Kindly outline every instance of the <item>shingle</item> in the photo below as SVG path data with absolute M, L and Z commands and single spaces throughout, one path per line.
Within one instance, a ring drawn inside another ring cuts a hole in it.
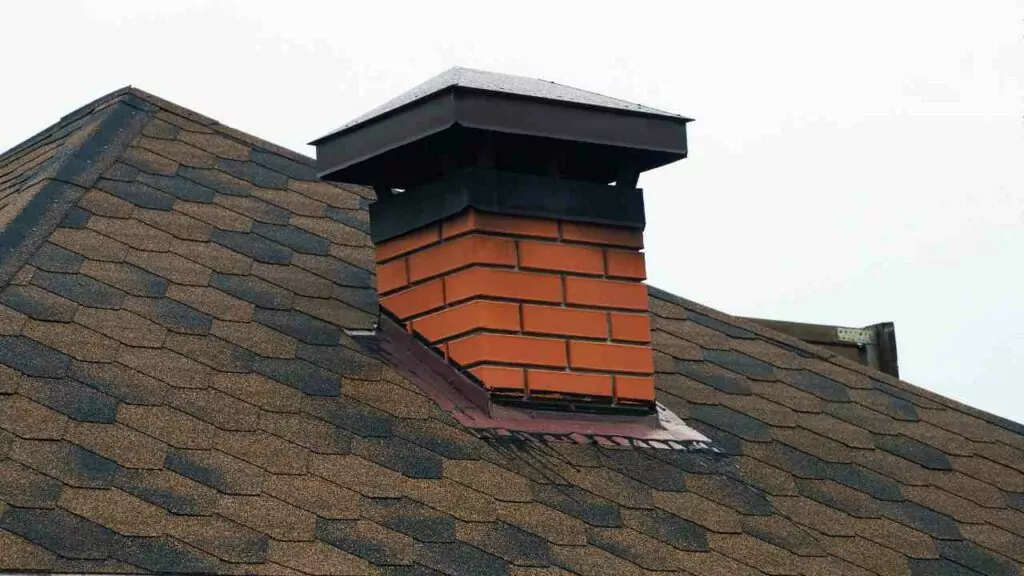
M 909 565 L 910 576 L 979 576 L 979 573 L 960 565 L 946 559 L 928 560 L 915 560 L 911 559 Z
M 576 486 L 564 486 L 537 484 L 531 486 L 533 499 L 570 516 L 577 518 L 591 525 L 615 527 L 623 525 L 618 506 L 609 501 L 587 492 Z
M 457 525 L 457 538 L 486 552 L 519 566 L 547 566 L 551 564 L 548 541 L 503 522 L 479 523 L 462 523 Z
M 376 326 L 377 320 L 376 316 L 359 310 L 339 300 L 314 298 L 296 297 L 294 301 L 294 309 L 345 328 L 371 328 Z
M 69 379 L 47 379 L 25 378 L 20 390 L 23 395 L 79 421 L 88 422 L 113 423 L 115 419 L 117 401 L 113 398 L 79 382 Z
M 25 286 L 9 285 L 0 295 L 0 302 L 36 320 L 56 322 L 71 322 L 74 318 L 79 309 L 79 305 L 71 301 L 41 289 L 35 286 Z
M 178 139 L 153 139 L 144 136 L 135 141 L 136 145 L 171 159 L 184 166 L 201 167 L 212 167 L 216 161 L 212 154 L 198 149 Z
M 74 423 L 68 430 L 65 439 L 112 460 L 124 467 L 156 469 L 162 467 L 167 448 L 162 442 L 120 424 L 84 423 Z
M 588 534 L 588 542 L 591 546 L 590 550 L 596 550 L 594 547 L 608 551 L 618 557 L 629 561 L 643 568 L 653 570 L 671 570 L 679 566 L 677 551 L 661 542 L 646 536 L 634 530 L 626 528 L 591 528 Z
M 256 221 L 269 224 L 286 225 L 290 218 L 290 212 L 253 197 L 244 197 L 224 195 L 219 195 L 214 198 L 214 202 L 231 210 L 244 215 Z
M 178 127 L 156 118 L 154 118 L 144 128 L 143 133 L 148 136 L 158 138 L 172 139 L 177 137 L 180 131 Z
M 51 378 L 59 378 L 65 376 L 70 361 L 70 357 L 36 341 L 22 336 L 0 336 L 0 364 L 5 364 L 27 375 Z
M 60 506 L 68 511 L 123 535 L 132 536 L 159 536 L 164 533 L 167 516 L 166 510 L 155 506 L 117 489 L 80 489 L 66 488 L 60 497 Z
M 338 375 L 331 373 L 300 359 L 260 358 L 254 358 L 252 365 L 253 370 L 267 377 L 290 386 L 313 396 L 336 396 L 340 394 L 341 383 Z
M 328 298 L 332 296 L 335 285 L 323 278 L 294 266 L 288 265 L 276 265 L 257 262 L 252 266 L 252 274 L 290 291 L 300 296 L 322 298 Z
M 92 230 L 80 229 L 59 228 L 51 234 L 49 241 L 54 244 L 94 260 L 117 262 L 124 260 L 128 248 L 125 244 L 102 235 Z
M 0 397 L 0 429 L 4 429 L 22 438 L 59 440 L 63 436 L 68 420 L 66 416 L 20 395 L 5 395 Z
M 882 506 L 882 513 L 886 517 L 926 533 L 938 539 L 957 539 L 962 538 L 957 522 L 948 516 L 939 513 L 911 502 L 891 502 Z
M 282 245 L 255 234 L 220 230 L 215 230 L 211 235 L 211 241 L 246 255 L 259 262 L 274 264 L 288 264 L 291 260 L 293 254 L 292 250 Z
M 651 573 L 640 568 L 635 564 L 596 547 L 566 546 L 552 546 L 553 564 L 572 574 L 583 574 L 597 576 L 646 576 Z M 558 572 L 559 576 L 564 573 Z
M 707 475 L 693 475 L 687 478 L 690 491 L 747 515 L 770 515 L 773 510 L 771 504 L 763 492 L 736 479 L 719 474 L 711 474 Z
M 136 208 L 133 213 L 133 218 L 146 223 L 153 227 L 161 230 L 179 239 L 191 241 L 208 241 L 213 228 L 208 224 L 178 211 L 164 211 Z
M 369 216 L 367 210 L 358 208 L 354 209 L 339 208 L 332 206 L 328 206 L 325 213 L 328 218 L 346 225 L 363 233 L 369 234 L 370 230 Z
M 167 349 L 134 348 L 122 345 L 118 358 L 119 362 L 155 378 L 160 379 L 175 387 L 184 388 L 206 388 L 213 376 L 213 371 L 204 365 Z
M 411 478 L 442 478 L 442 458 L 413 444 L 397 438 L 357 438 L 353 448 L 353 452 L 390 469 L 398 471 Z
M 38 249 L 29 262 L 38 269 L 50 272 L 67 273 L 72 274 L 77 272 L 83 261 L 84 257 L 76 253 L 51 243 L 47 242 Z
M 251 227 L 253 219 L 215 204 L 178 201 L 175 205 L 175 210 L 195 219 L 202 221 L 217 229 L 238 232 L 247 232 Z M 211 238 L 213 231 L 211 229 Z
M 79 207 L 98 215 L 120 218 L 126 218 L 130 217 L 136 209 L 134 205 L 127 201 L 97 189 L 91 189 L 83 195 L 79 202 Z
M 796 481 L 798 492 L 802 495 L 839 510 L 858 518 L 874 518 L 881 516 L 880 503 L 864 493 L 829 480 L 809 480 L 799 479 Z
M 308 180 L 314 180 L 316 177 L 316 172 L 313 166 L 307 164 L 299 163 L 275 153 L 258 148 L 252 148 L 249 157 L 253 162 L 271 169 L 277 172 L 297 179 Z
M 724 406 L 694 405 L 690 411 L 691 418 L 701 421 L 750 441 L 765 442 L 772 440 L 771 430 L 767 425 L 760 421 Z
M 320 218 L 324 215 L 326 204 L 290 191 L 266 188 L 255 188 L 251 194 L 256 197 L 287 210 L 295 215 L 300 215 L 305 217 Z M 294 223 L 295 216 L 290 220 Z
M 816 373 L 803 370 L 781 370 L 782 380 L 799 389 L 831 402 L 846 402 L 851 401 L 846 387 L 836 382 Z
M 852 537 L 856 535 L 856 520 L 842 511 L 808 498 L 798 497 L 780 497 L 772 499 L 777 512 L 800 524 L 811 528 L 829 536 L 840 537 Z
M 210 448 L 216 431 L 211 424 L 203 422 L 178 410 L 165 406 L 134 406 L 125 404 L 118 407 L 118 421 L 173 446 L 185 448 Z
M 26 321 L 26 316 L 0 303 L 0 336 L 13 336 L 20 335 L 22 329 Z
M 397 498 L 401 496 L 401 486 L 404 479 L 401 474 L 380 466 L 356 455 L 323 455 L 317 454 L 312 457 L 310 465 L 310 472 L 325 479 L 369 497 L 384 498 Z
M 659 352 L 680 360 L 691 361 L 700 361 L 702 358 L 702 352 L 699 346 L 660 330 L 654 330 L 652 333 L 652 347 Z M 674 371 L 675 362 L 668 362 L 669 367 L 668 371 Z
M 897 501 L 904 500 L 899 484 L 856 465 L 846 464 L 828 464 L 828 478 L 855 489 L 868 494 L 877 499 Z
M 970 542 L 964 541 L 941 541 L 936 543 L 937 548 L 941 556 L 986 575 L 995 576 L 1019 576 L 1019 566 L 1012 561 L 1002 556 L 993 553 Z
M 63 510 L 41 510 L 18 508 L 12 506 L 6 510 L 0 520 L 0 528 L 8 530 L 67 558 L 90 559 L 104 559 L 109 557 L 115 535 L 113 531 Z
M 216 170 L 188 167 L 184 167 L 178 172 L 181 176 L 202 185 L 212 189 L 218 193 L 237 196 L 249 196 L 252 187 L 249 183 L 234 177 L 227 173 Z
M 409 421 L 434 417 L 443 413 L 429 397 L 409 388 L 416 388 L 411 383 L 405 386 L 379 380 L 369 380 L 345 379 L 343 386 L 343 391 L 346 396 L 391 415 Z
M 413 552 L 413 540 L 409 537 L 368 521 L 316 519 L 316 537 L 335 547 L 379 565 L 409 564 L 412 560 Z
M 168 398 L 168 405 L 224 430 L 256 431 L 259 415 L 259 409 L 252 405 L 238 400 L 215 389 L 208 388 L 202 389 L 180 390 Z
M 66 484 L 85 488 L 102 488 L 109 487 L 112 479 L 119 467 L 116 463 L 93 452 L 67 442 L 57 441 L 37 441 L 24 440 L 15 442 L 11 452 L 12 458 L 38 471 L 61 480 Z
M 215 490 L 168 470 L 137 470 L 121 469 L 113 482 L 117 487 L 138 497 L 179 515 L 210 515 L 216 511 L 219 495 Z
M 139 251 L 134 249 L 129 251 L 126 261 L 178 284 L 202 286 L 208 284 L 211 274 L 211 269 L 173 253 L 159 253 Z
M 25 336 L 50 347 L 61 351 L 78 360 L 105 362 L 111 361 L 116 357 L 119 345 L 116 341 L 101 335 L 78 324 L 66 324 L 28 320 L 23 329 Z
M 658 490 L 675 491 L 684 491 L 686 487 L 683 475 L 680 470 L 666 463 L 651 457 L 640 450 L 613 450 L 601 450 L 601 465 L 609 467 L 624 475 Z
M 299 343 L 296 349 L 296 356 L 331 371 L 350 378 L 357 378 L 369 380 L 378 379 L 383 365 L 380 360 L 344 347 L 321 346 Z
M 321 541 L 311 542 L 281 542 L 273 541 L 270 548 L 270 559 L 275 562 L 314 576 L 327 576 L 337 574 L 371 574 L 373 569 L 365 560 L 342 551 Z
M 225 496 L 221 500 L 218 510 L 220 514 L 258 531 L 267 534 L 276 540 L 291 541 L 300 541 L 313 540 L 315 536 L 316 516 L 270 496 Z
M 329 218 L 322 218 L 321 214 L 297 215 L 302 213 L 297 210 L 292 210 L 297 214 L 291 218 L 290 223 L 293 225 L 328 239 L 336 245 L 349 246 L 366 246 L 370 244 L 368 235 L 361 231 Z M 291 193 L 285 194 L 291 194 L 293 198 L 304 198 Z
M 877 435 L 875 439 L 876 446 L 885 451 L 907 459 L 933 470 L 952 470 L 952 466 L 948 458 L 943 452 L 925 444 L 904 436 L 889 436 Z
M 725 334 L 733 338 L 748 339 L 752 339 L 756 337 L 754 333 L 739 327 L 696 312 L 691 310 L 687 312 L 686 316 L 690 320 L 711 329 Z
M 91 218 L 91 213 L 76 206 L 71 208 L 60 223 L 61 228 L 81 229 L 85 228 Z
M 273 310 L 257 308 L 254 315 L 254 320 L 306 343 L 320 345 L 334 345 L 340 343 L 340 330 L 335 326 L 298 312 Z
M 87 260 L 81 268 L 81 273 L 122 290 L 134 296 L 157 298 L 163 296 L 168 289 L 169 281 L 166 279 L 129 264 L 123 263 L 104 262 L 93 260 Z
M 728 394 L 750 394 L 750 387 L 748 382 L 735 374 L 721 370 L 702 362 L 682 362 L 676 362 L 676 370 L 683 375 Z
M 434 420 L 427 420 L 399 419 L 395 424 L 394 434 L 447 458 L 452 459 L 473 459 L 478 458 L 482 447 L 477 443 L 481 442 L 463 429 L 453 427 Z
M 165 466 L 169 469 L 226 494 L 259 494 L 265 474 L 263 471 L 233 457 L 214 451 L 173 449 L 168 453 Z
M 210 333 L 267 358 L 294 358 L 297 343 L 293 338 L 265 326 L 248 322 L 228 322 L 215 319 Z
M 109 218 L 95 215 L 88 223 L 88 228 L 96 231 L 108 237 L 113 238 L 135 249 L 151 251 L 164 251 L 168 250 L 172 236 L 160 230 L 135 219 Z
M 162 156 L 144 148 L 131 146 L 122 153 L 120 160 L 126 164 L 137 169 L 145 174 L 157 174 L 169 176 L 173 176 L 176 172 L 178 168 L 178 164 L 169 158 Z
M 778 379 L 771 365 L 755 358 L 734 351 L 716 350 L 705 350 L 703 354 L 705 360 L 742 375 L 754 380 L 763 380 L 772 381 Z
M 112 363 L 93 363 L 72 361 L 68 376 L 74 379 L 129 404 L 157 405 L 163 403 L 167 390 L 167 385 L 141 373 L 120 364 Z
M 9 459 L 0 459 L 0 501 L 12 506 L 27 508 L 53 508 L 62 491 L 62 483 Z
M 708 551 L 706 531 L 703 527 L 660 509 L 654 510 L 624 510 L 622 514 L 624 523 L 635 530 L 666 543 L 680 550 L 693 551 Z
M 460 542 L 444 544 L 437 543 L 429 544 L 418 544 L 416 548 L 416 558 L 420 563 L 452 576 L 505 576 L 509 573 L 506 564 L 499 559 L 478 549 Z
M 375 316 L 379 313 L 379 303 L 376 290 L 372 288 L 354 288 L 350 287 L 336 286 L 334 291 L 333 298 Z
M 278 172 L 266 168 L 260 164 L 248 161 L 240 161 L 225 159 L 221 159 L 217 166 L 221 170 L 236 177 L 254 184 L 261 187 L 283 189 L 287 188 L 288 182 L 287 176 Z
M 306 414 L 274 413 L 264 412 L 260 419 L 260 428 L 287 441 L 304 447 L 321 454 L 350 454 L 354 435 L 348 431 Z M 281 387 L 302 394 L 281 384 L 274 383 Z
M 320 256 L 301 254 L 295 254 L 292 263 L 297 266 L 324 278 L 340 286 L 364 287 L 373 285 L 373 274 L 366 270 L 334 257 L 328 256 Z
M 302 474 L 306 472 L 310 454 L 306 449 L 264 432 L 232 432 L 218 431 L 215 445 L 217 449 L 255 465 L 273 474 Z
M 167 333 L 166 329 L 137 315 L 124 310 L 107 310 L 84 308 L 75 317 L 76 323 L 81 324 L 99 333 L 131 346 L 156 347 L 163 345 Z
M 214 273 L 209 284 L 239 298 L 264 308 L 279 309 L 287 309 L 291 307 L 292 293 L 265 281 L 251 276 L 236 276 Z
M 125 297 L 125 293 L 81 274 L 62 274 L 37 271 L 32 278 L 32 283 L 56 294 L 85 306 L 96 308 L 116 308 L 120 307 Z
M 124 304 L 124 308 L 161 325 L 172 331 L 187 334 L 208 334 L 214 318 L 195 309 L 167 298 L 139 298 L 129 297 Z
M 168 533 L 176 538 L 225 561 L 236 563 L 263 563 L 267 561 L 269 553 L 269 537 L 228 519 L 218 516 L 192 517 L 174 517 L 170 519 Z
M 356 519 L 360 517 L 360 497 L 357 493 L 313 475 L 298 476 L 294 475 L 274 475 L 268 477 L 263 488 L 264 494 L 269 494 L 315 514 L 324 519 Z
M 239 347 L 219 338 L 208 336 L 188 335 L 171 333 L 167 336 L 165 347 L 191 359 L 198 361 L 218 371 L 240 373 L 248 372 L 255 356 L 253 352 Z
M 251 321 L 254 307 L 251 303 L 235 298 L 219 290 L 209 287 L 189 287 L 174 285 L 168 291 L 168 297 L 177 300 L 205 313 L 220 319 L 238 322 L 246 322 Z
M 814 537 L 803 528 L 789 520 L 780 516 L 773 516 L 769 517 L 743 517 L 743 532 L 800 556 L 823 556 L 827 555 L 826 551 Z
M 245 374 L 218 374 L 211 383 L 212 387 L 271 412 L 300 412 L 306 397 L 299 391 L 258 374 L 249 373 Z
M 156 189 L 139 182 L 130 183 L 101 179 L 94 187 L 107 192 L 134 204 L 146 208 L 160 210 L 171 210 L 174 204 L 175 198 Z
M 312 415 L 325 421 L 364 437 L 390 437 L 395 419 L 360 403 L 345 397 L 332 397 L 330 398 L 312 398 L 306 402 L 305 410 Z
M 185 573 L 213 573 L 218 571 L 219 564 L 216 559 L 188 546 L 168 537 L 151 538 L 131 537 L 120 537 L 115 548 L 115 557 L 130 564 L 158 573 L 180 572 Z

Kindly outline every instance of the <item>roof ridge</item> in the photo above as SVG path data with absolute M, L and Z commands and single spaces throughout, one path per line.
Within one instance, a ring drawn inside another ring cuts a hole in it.
M 749 331 L 761 336 L 814 355 L 819 359 L 841 368 L 853 371 L 872 379 L 933 401 L 963 414 L 980 418 L 1000 427 L 1007 428 L 1016 433 L 1024 435 L 1024 425 L 1004 417 L 979 409 L 933 391 L 892 376 L 872 367 L 851 361 L 824 348 L 772 329 L 737 317 L 674 294 L 649 284 L 648 291 L 651 296 L 681 307 L 688 310 L 707 315 L 715 319 Z

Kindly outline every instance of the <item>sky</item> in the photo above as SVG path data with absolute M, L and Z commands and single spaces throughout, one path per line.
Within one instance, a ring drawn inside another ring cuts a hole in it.
M 801 2 L 792 1 L 664 2 L 386 2 L 110 0 L 101 2 L 11 2 L 0 5 L 3 86 L 0 90 L 0 149 L 7 149 L 94 98 L 130 84 L 282 146 L 313 155 L 306 143 L 453 65 L 548 79 L 690 116 L 690 158 L 640 176 L 647 206 L 646 250 L 651 284 L 731 314 L 852 326 L 894 321 L 902 379 L 1008 418 L 1024 421 L 1024 0 Z

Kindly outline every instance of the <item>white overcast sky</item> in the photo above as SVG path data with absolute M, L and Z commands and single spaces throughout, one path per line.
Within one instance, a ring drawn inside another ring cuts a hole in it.
M 539 77 L 695 117 L 690 127 L 690 158 L 640 177 L 648 208 L 646 242 L 651 284 L 732 314 L 856 326 L 894 320 L 903 379 L 1024 423 L 1024 3 L 1014 0 L 626 2 L 473 2 L 133 1 L 4 2 L 1 6 L 0 150 L 10 147 L 92 99 L 129 83 L 270 141 L 310 154 L 305 143 L 452 65 Z

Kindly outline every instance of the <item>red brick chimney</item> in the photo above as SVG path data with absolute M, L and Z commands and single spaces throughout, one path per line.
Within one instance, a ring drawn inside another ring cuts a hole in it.
M 685 118 L 587 92 L 535 80 L 454 69 L 315 143 L 324 178 L 376 186 L 379 200 L 371 206 L 371 232 L 376 245 L 380 306 L 487 389 L 495 401 L 575 410 L 652 411 L 654 406 L 654 382 L 642 233 L 644 223 L 642 193 L 634 187 L 640 172 L 686 156 Z

